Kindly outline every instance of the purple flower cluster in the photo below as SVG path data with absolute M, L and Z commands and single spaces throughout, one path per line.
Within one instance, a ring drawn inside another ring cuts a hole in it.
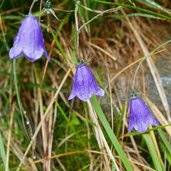
M 37 60 L 43 55 L 48 59 L 48 56 L 45 48 L 44 43 L 42 32 L 39 24 L 35 16 L 31 15 L 26 16 L 24 20 L 23 20 L 16 37 L 15 38 L 13 47 L 10 49 L 9 56 L 12 59 L 16 59 L 22 56 L 23 54 L 29 61 L 33 62 Z M 94 76 L 88 66 L 84 64 L 83 64 L 76 66 L 76 72 L 73 79 L 73 84 L 71 93 L 68 99 L 69 100 L 73 99 L 73 98 L 77 97 L 81 100 L 86 102 L 87 101 L 94 95 L 100 96 L 104 96 L 104 90 L 100 88 L 97 84 Z M 130 102 L 130 110 L 129 123 L 128 132 L 130 132 L 134 129 L 141 133 L 145 132 L 148 128 L 149 125 L 157 126 L 159 124 L 158 123 L 151 113 L 147 106 L 143 100 L 137 97 L 136 98 L 132 98 Z

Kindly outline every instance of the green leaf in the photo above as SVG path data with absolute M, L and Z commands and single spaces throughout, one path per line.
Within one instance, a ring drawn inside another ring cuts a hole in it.
M 71 118 L 71 122 L 70 120 L 71 124 L 78 126 L 76 125 L 80 125 L 80 122 L 75 113 L 74 111 L 71 116 L 73 116 Z

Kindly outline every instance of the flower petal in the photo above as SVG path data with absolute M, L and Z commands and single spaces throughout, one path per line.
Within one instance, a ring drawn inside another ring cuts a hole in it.
M 138 124 L 134 124 L 134 129 L 138 131 L 139 132 L 143 133 L 146 132 L 147 128 L 148 130 L 148 124 L 147 124 L 143 122 L 139 122 Z
M 44 54 L 43 49 L 39 49 L 39 50 L 34 49 L 34 51 L 30 52 L 32 51 L 28 51 L 30 50 L 25 48 L 23 52 L 26 58 L 32 62 L 34 62 L 40 58 L 43 54 L 43 52 Z
M 70 96 L 69 95 L 68 100 L 73 100 L 71 99 L 75 98 L 76 95 L 75 94 L 73 90 L 72 89 Z
M 133 125 L 129 123 L 128 130 L 128 132 L 131 132 L 133 128 Z
M 93 93 L 99 96 L 104 96 L 105 93 L 104 90 L 97 86 L 96 91 L 97 92 Z
M 79 89 L 78 89 L 76 94 L 79 99 L 83 101 L 88 101 L 91 97 L 93 93 L 92 92 L 90 88 L 85 86 L 80 86 Z
M 22 44 L 20 42 L 20 37 L 17 35 L 14 39 L 14 46 L 10 49 L 9 54 L 10 59 L 15 59 L 19 58 L 22 54 Z

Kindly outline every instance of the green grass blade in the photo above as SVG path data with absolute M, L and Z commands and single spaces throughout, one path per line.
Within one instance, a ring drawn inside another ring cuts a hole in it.
M 162 140 L 170 154 L 171 154 L 171 145 L 167 139 L 163 131 L 161 130 L 163 129 L 158 129 L 158 132 Z
M 164 19 L 171 20 L 171 17 L 167 16 L 163 14 L 160 14 L 156 12 L 143 8 L 131 5 L 119 3 L 112 2 L 108 2 L 99 0 L 94 0 L 97 2 L 104 4 L 113 5 L 120 6 L 124 8 L 134 9 L 135 10 L 143 12 L 149 14 L 156 16 L 154 17 L 160 17 L 158 18 Z
M 6 157 L 5 150 L 2 138 L 1 131 L 0 134 L 0 153 L 4 166 L 5 169 L 5 165 L 6 161 L 5 163 Z
M 116 170 L 115 165 L 116 164 L 112 163 L 112 171 L 115 171 Z
M 63 48 L 60 42 L 59 42 L 57 37 L 60 35 L 60 31 L 63 29 L 64 25 L 68 22 L 69 16 L 68 14 L 65 18 L 64 17 L 60 24 L 56 32 L 54 33 L 55 32 L 51 32 L 54 40 L 56 44 L 56 45 L 61 53 L 65 61 L 68 62 L 67 57 Z
M 94 95 L 91 99 L 91 101 L 96 112 L 104 128 L 112 143 L 120 157 L 120 158 L 122 161 L 127 171 L 133 171 L 133 169 L 125 153 L 119 143 L 116 137 L 107 120 L 97 99 Z
M 61 45 L 56 36 L 53 32 L 52 34 L 53 38 L 55 41 L 56 45 L 60 51 L 65 61 L 67 62 L 67 57 L 62 46 Z
M 163 152 L 166 156 L 166 158 L 170 165 L 171 165 L 171 155 L 168 151 L 163 143 L 160 143 L 160 147 Z
M 154 1 L 150 0 L 137 0 L 140 2 L 144 5 L 147 4 L 147 5 L 156 9 L 158 9 L 170 15 L 171 13 L 167 8 L 165 8 Z
M 122 19 L 128 17 L 143 17 L 153 19 L 161 19 L 159 17 L 155 17 L 154 15 L 142 13 L 129 13 L 131 14 L 119 15 L 115 15 L 117 14 L 112 15 L 108 15 L 104 18 L 111 18 L 118 19 Z
M 119 137 L 120 132 L 122 128 L 122 125 L 123 121 L 126 111 L 127 107 L 126 109 L 126 105 L 123 105 L 123 107 L 121 111 L 121 116 L 119 118 L 116 130 L 117 130 L 116 133 L 116 137 Z
M 151 157 L 155 168 L 157 171 L 164 171 L 163 165 L 161 163 L 159 158 L 158 157 L 157 153 L 155 149 L 154 144 L 149 134 L 144 134 L 143 137 L 144 138 L 149 151 Z

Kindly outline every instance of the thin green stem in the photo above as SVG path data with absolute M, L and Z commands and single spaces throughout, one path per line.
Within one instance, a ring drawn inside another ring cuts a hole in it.
M 162 19 L 164 19 L 171 20 L 171 17 L 164 15 L 153 11 L 147 10 L 149 9 L 141 8 L 133 5 L 123 4 L 125 3 L 121 4 L 123 3 L 111 2 L 103 1 L 99 0 L 95 0 L 95 2 L 100 2 L 98 3 L 113 5 L 120 6 L 124 8 L 127 8 L 136 10 L 144 12 L 148 14 L 149 14 L 160 17 Z
M 167 44 L 171 42 L 171 40 L 169 40 L 165 42 L 152 51 L 151 53 L 143 58 L 138 65 L 135 71 L 134 78 L 133 76 L 132 88 L 134 91 L 136 77 L 139 69 L 140 69 L 141 64 L 149 57 L 151 57 L 155 52 L 156 54 L 156 50 L 157 51 L 161 48 Z
M 75 16 L 75 20 L 76 34 L 76 45 L 77 57 L 80 57 L 79 50 L 79 35 L 78 28 L 79 30 L 78 21 L 78 5 L 80 2 L 79 0 L 75 5 L 75 10 L 74 14 Z
M 13 72 L 14 84 L 16 93 L 17 101 L 21 115 L 24 128 L 25 128 L 25 132 L 26 132 L 28 137 L 29 137 L 28 132 L 25 126 L 24 118 L 25 116 L 26 123 L 28 127 L 29 125 L 29 130 L 31 133 L 31 128 L 29 120 L 26 114 L 26 112 L 23 107 L 20 97 L 18 86 L 17 80 L 16 67 L 16 61 L 14 58 L 13 63 Z
M 24 109 L 21 103 L 21 99 L 20 99 L 18 87 L 17 80 L 16 67 L 16 60 L 13 60 L 13 71 L 14 83 L 16 92 L 17 100 L 18 105 L 21 113 L 25 114 L 26 111 Z
M 6 161 L 5 163 L 6 156 L 5 149 L 2 137 L 1 130 L 0 133 L 0 155 L 2 159 L 3 165 L 4 163 L 4 167 L 5 169 Z
M 32 4 L 31 5 L 29 10 L 29 14 L 31 14 L 32 13 L 32 9 L 34 5 L 38 0 L 33 0 Z
M 154 146 L 154 144 L 150 135 L 148 134 L 143 134 L 143 137 L 145 141 L 149 151 L 151 157 L 155 168 L 157 171 L 163 171 L 165 170 L 163 164 L 162 164 L 158 155 Z
M 102 16 L 107 13 L 106 13 L 115 12 L 121 9 L 123 7 L 112 8 L 104 11 L 101 11 L 101 12 L 100 11 L 98 12 L 99 14 L 98 14 L 97 15 L 88 21 L 84 24 L 77 31 L 78 32 L 78 35 L 82 29 L 87 25 L 90 24 L 93 21 L 99 17 Z M 100 13 L 99 12 L 100 12 Z

